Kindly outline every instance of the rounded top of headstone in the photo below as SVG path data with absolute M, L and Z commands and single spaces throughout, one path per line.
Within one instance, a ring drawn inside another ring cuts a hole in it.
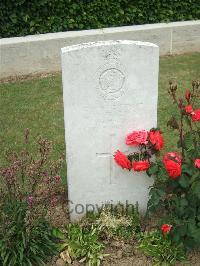
M 62 53 L 73 51 L 77 50 L 90 48 L 95 47 L 119 45 L 130 45 L 141 46 L 145 46 L 157 48 L 159 47 L 155 44 L 148 42 L 135 41 L 129 40 L 109 40 L 107 41 L 103 41 L 91 42 L 79 44 L 73 45 L 68 46 L 61 48 Z

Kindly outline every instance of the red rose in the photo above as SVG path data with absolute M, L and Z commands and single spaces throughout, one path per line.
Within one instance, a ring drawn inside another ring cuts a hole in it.
M 161 150 L 163 148 L 164 144 L 163 136 L 161 135 L 160 131 L 156 130 L 158 131 L 150 131 L 149 134 L 149 138 L 150 142 L 154 145 L 154 149 L 157 150 Z
M 171 160 L 164 162 L 164 164 L 170 178 L 171 177 L 172 179 L 176 179 L 179 176 L 181 175 L 181 165 Z
M 200 159 L 195 159 L 194 163 L 196 168 L 200 169 Z
M 118 150 L 115 154 L 114 157 L 115 162 L 124 169 L 125 167 L 125 169 L 129 169 L 130 170 L 132 166 L 131 167 L 131 163 L 130 161 L 125 154 L 124 154 Z
M 175 152 L 169 152 L 171 153 L 167 153 L 164 155 L 163 162 L 166 170 L 167 170 L 169 177 L 173 178 L 171 179 L 176 179 L 177 177 L 181 175 L 182 170 L 181 169 L 181 162 L 182 160 L 180 155 Z
M 200 109 L 196 109 L 198 110 L 194 110 L 194 112 L 192 114 L 192 121 L 197 122 L 195 121 L 200 121 Z
M 181 156 L 176 152 L 169 152 L 165 154 L 163 158 L 164 162 L 166 160 L 173 160 L 178 163 L 181 164 L 182 160 Z
M 189 102 L 191 97 L 191 93 L 190 90 L 186 90 L 185 95 L 185 99 Z
M 189 114 L 191 114 L 193 111 L 192 105 L 188 105 L 186 106 L 185 107 L 185 112 Z
M 149 169 L 150 165 L 150 163 L 146 160 L 142 161 L 134 161 L 132 166 L 134 171 L 139 171 L 137 172 L 143 171 L 147 171 L 145 170 Z
M 167 224 L 163 224 L 161 228 L 163 234 L 166 234 L 170 232 L 172 227 L 171 225 Z
M 134 145 L 145 144 L 145 146 L 148 142 L 147 140 L 148 134 L 148 132 L 144 130 L 140 130 L 142 131 L 134 131 L 128 135 L 127 136 L 125 140 L 125 141 L 127 145 Z

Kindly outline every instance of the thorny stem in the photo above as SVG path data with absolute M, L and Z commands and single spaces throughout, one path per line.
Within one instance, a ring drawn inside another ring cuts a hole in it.
M 180 140 L 182 152 L 183 159 L 184 157 L 184 151 L 183 136 L 183 116 L 184 116 L 182 111 L 181 109 L 181 114 L 180 129 Z

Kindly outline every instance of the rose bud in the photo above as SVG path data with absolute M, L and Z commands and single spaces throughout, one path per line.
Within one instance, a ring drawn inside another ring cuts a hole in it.
M 191 114 L 193 112 L 193 108 L 192 105 L 189 105 L 185 106 L 185 111 L 187 114 Z
M 194 110 L 192 114 L 192 121 L 195 122 L 200 121 L 200 109 L 196 109 L 198 110 Z
M 186 90 L 185 95 L 185 99 L 189 102 L 191 97 L 191 93 L 190 90 Z

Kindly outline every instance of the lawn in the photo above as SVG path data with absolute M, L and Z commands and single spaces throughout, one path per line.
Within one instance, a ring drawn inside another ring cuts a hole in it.
M 61 75 L 56 75 L 43 78 L 36 78 L 14 82 L 0 84 L 0 105 L 1 109 L 0 124 L 0 165 L 5 164 L 4 154 L 8 150 L 18 150 L 23 147 L 23 132 L 26 128 L 30 128 L 32 139 L 40 135 L 53 141 L 54 147 L 54 151 L 53 156 L 56 157 L 65 152 L 64 135 L 63 103 L 62 98 L 62 90 Z M 169 80 L 177 81 L 180 92 L 190 87 L 191 80 L 200 79 L 200 53 L 194 53 L 192 54 L 180 55 L 176 56 L 162 57 L 160 59 L 159 88 L 159 96 L 158 119 L 159 127 L 162 128 L 166 141 L 165 150 L 175 149 L 175 141 L 172 137 L 172 132 L 166 126 L 169 116 L 176 110 L 170 101 L 167 91 Z M 63 178 L 65 171 L 63 168 Z M 35 146 L 32 143 L 32 148 Z

